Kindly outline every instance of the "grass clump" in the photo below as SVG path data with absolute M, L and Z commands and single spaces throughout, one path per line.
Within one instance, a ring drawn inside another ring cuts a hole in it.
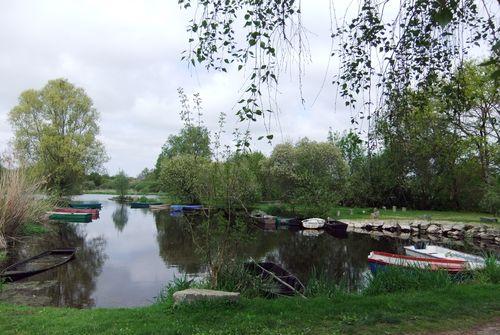
M 162 304 L 170 302 L 173 302 L 173 294 L 178 291 L 180 291 L 191 288 L 197 286 L 195 287 L 201 288 L 202 285 L 200 283 L 196 283 L 193 279 L 188 279 L 187 275 L 182 277 L 176 277 L 162 289 L 157 297 L 155 297 L 155 302 L 158 304 Z
M 367 286 L 363 292 L 366 295 L 375 295 L 418 290 L 427 290 L 447 288 L 453 284 L 453 281 L 450 275 L 444 271 L 428 271 L 423 269 L 411 268 L 387 267 L 387 268 L 379 271 L 372 275 Z
M 20 231 L 23 225 L 29 222 L 34 222 L 38 220 L 40 216 L 50 208 L 51 203 L 50 199 L 41 197 L 43 182 L 29 177 L 26 171 L 22 169 L 5 169 L 0 172 L 0 210 L 0 250 L 7 247 L 6 237 L 11 236 L 16 236 Z
M 475 271 L 474 279 L 480 283 L 500 284 L 500 265 L 495 256 L 490 256 L 485 259 L 485 268 Z
M 346 295 L 348 290 L 330 277 L 327 276 L 325 272 L 321 272 L 313 269 L 305 286 L 305 295 L 308 297 L 325 297 L 332 298 L 339 295 Z

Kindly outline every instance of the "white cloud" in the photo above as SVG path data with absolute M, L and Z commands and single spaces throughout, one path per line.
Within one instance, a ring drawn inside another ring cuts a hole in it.
M 226 141 L 231 141 L 231 132 L 234 127 L 245 129 L 246 124 L 240 124 L 234 114 L 243 80 L 242 74 L 231 70 L 228 74 L 207 72 L 202 68 L 193 70 L 180 60 L 182 50 L 187 47 L 186 25 L 190 14 L 180 10 L 176 1 L 168 0 L 140 1 L 65 1 L 61 0 L 43 1 L 3 1 L 0 13 L 0 62 L 0 150 L 4 149 L 12 135 L 7 119 L 8 112 L 15 104 L 20 93 L 27 88 L 40 88 L 50 79 L 64 77 L 87 91 L 101 115 L 101 137 L 111 158 L 106 166 L 111 174 L 122 168 L 130 175 L 136 175 L 146 166 L 152 167 L 162 145 L 169 135 L 177 132 L 182 127 L 178 115 L 179 105 L 176 88 L 184 87 L 187 93 L 199 91 L 203 100 L 206 123 L 211 130 L 216 130 L 219 112 L 228 114 Z M 330 48 L 330 18 L 328 9 L 329 0 L 303 1 L 304 23 L 310 32 L 311 63 L 307 65 L 303 83 L 305 105 L 301 104 L 296 67 L 282 76 L 278 104 L 280 108 L 277 118 L 272 118 L 272 130 L 277 141 L 294 140 L 304 136 L 320 140 L 325 138 L 329 127 L 340 130 L 350 127 L 350 112 L 335 102 L 335 90 L 331 84 L 333 64 L 328 68 Z M 263 122 L 251 124 L 255 139 L 265 133 Z M 255 141 L 255 147 L 268 153 L 272 147 L 264 141 Z

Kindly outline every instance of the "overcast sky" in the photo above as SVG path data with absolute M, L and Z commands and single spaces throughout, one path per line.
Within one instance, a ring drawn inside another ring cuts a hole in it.
M 177 0 L 122 1 L 98 0 L 49 1 L 0 0 L 0 151 L 5 150 L 13 134 L 6 117 L 22 91 L 29 88 L 41 89 L 48 80 L 62 77 L 83 88 L 92 99 L 101 116 L 101 138 L 111 159 L 105 166 L 112 175 L 122 168 L 129 175 L 136 175 L 145 167 L 152 167 L 163 143 L 169 135 L 177 133 L 182 126 L 178 115 L 179 105 L 176 88 L 183 87 L 187 93 L 200 92 L 203 103 L 206 124 L 210 130 L 215 130 L 218 116 L 221 110 L 228 115 L 228 134 L 236 127 L 244 128 L 245 124 L 237 123 L 234 106 L 241 93 L 243 74 L 236 71 L 225 73 L 206 72 L 203 68 L 194 70 L 180 60 L 181 52 L 188 47 L 185 29 L 191 14 L 178 9 Z M 318 140 L 325 140 L 329 126 L 338 131 L 350 128 L 351 112 L 344 108 L 341 100 L 336 103 L 335 88 L 330 84 L 335 65 L 328 66 L 330 47 L 330 30 L 329 0 L 303 1 L 304 24 L 308 30 L 311 62 L 307 65 L 303 85 L 305 104 L 301 104 L 298 79 L 294 74 L 282 76 L 279 97 L 279 125 L 274 119 L 272 131 L 275 135 L 274 144 L 287 140 L 296 140 L 304 136 Z M 268 143 L 254 140 L 253 147 L 267 154 L 273 149 Z M 266 133 L 261 122 L 251 127 L 255 138 Z M 326 72 L 326 84 L 322 87 Z

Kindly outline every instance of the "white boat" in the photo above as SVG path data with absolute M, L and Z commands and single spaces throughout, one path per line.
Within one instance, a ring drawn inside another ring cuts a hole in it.
M 406 255 L 416 257 L 423 257 L 441 259 L 461 260 L 467 262 L 468 268 L 473 269 L 477 269 L 485 267 L 485 259 L 482 257 L 473 255 L 439 246 L 435 245 L 424 245 L 423 249 L 415 246 L 405 246 Z
M 369 266 L 372 273 L 376 273 L 380 268 L 391 267 L 416 268 L 433 271 L 442 270 L 452 273 L 456 273 L 468 270 L 467 264 L 468 263 L 462 260 L 442 259 L 423 257 L 418 257 L 408 256 L 376 251 L 371 251 L 368 257 Z
M 309 218 L 311 219 L 306 219 L 302 221 L 302 226 L 307 229 L 318 229 L 323 228 L 323 227 L 325 224 L 325 220 L 320 218 Z

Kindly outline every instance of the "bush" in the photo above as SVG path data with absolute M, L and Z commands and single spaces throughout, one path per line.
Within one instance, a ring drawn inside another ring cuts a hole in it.
M 367 286 L 364 291 L 364 294 L 369 295 L 374 295 L 407 291 L 412 290 L 425 290 L 443 288 L 449 287 L 452 283 L 452 279 L 448 273 L 444 271 L 431 271 L 415 268 L 388 267 L 372 275 Z
M 52 200 L 41 195 L 43 182 L 29 178 L 25 170 L 19 169 L 13 169 L 11 170 L 2 170 L 0 177 L 0 249 L 6 249 L 6 237 L 18 234 L 22 226 L 29 222 L 36 222 L 40 216 L 52 207 Z

